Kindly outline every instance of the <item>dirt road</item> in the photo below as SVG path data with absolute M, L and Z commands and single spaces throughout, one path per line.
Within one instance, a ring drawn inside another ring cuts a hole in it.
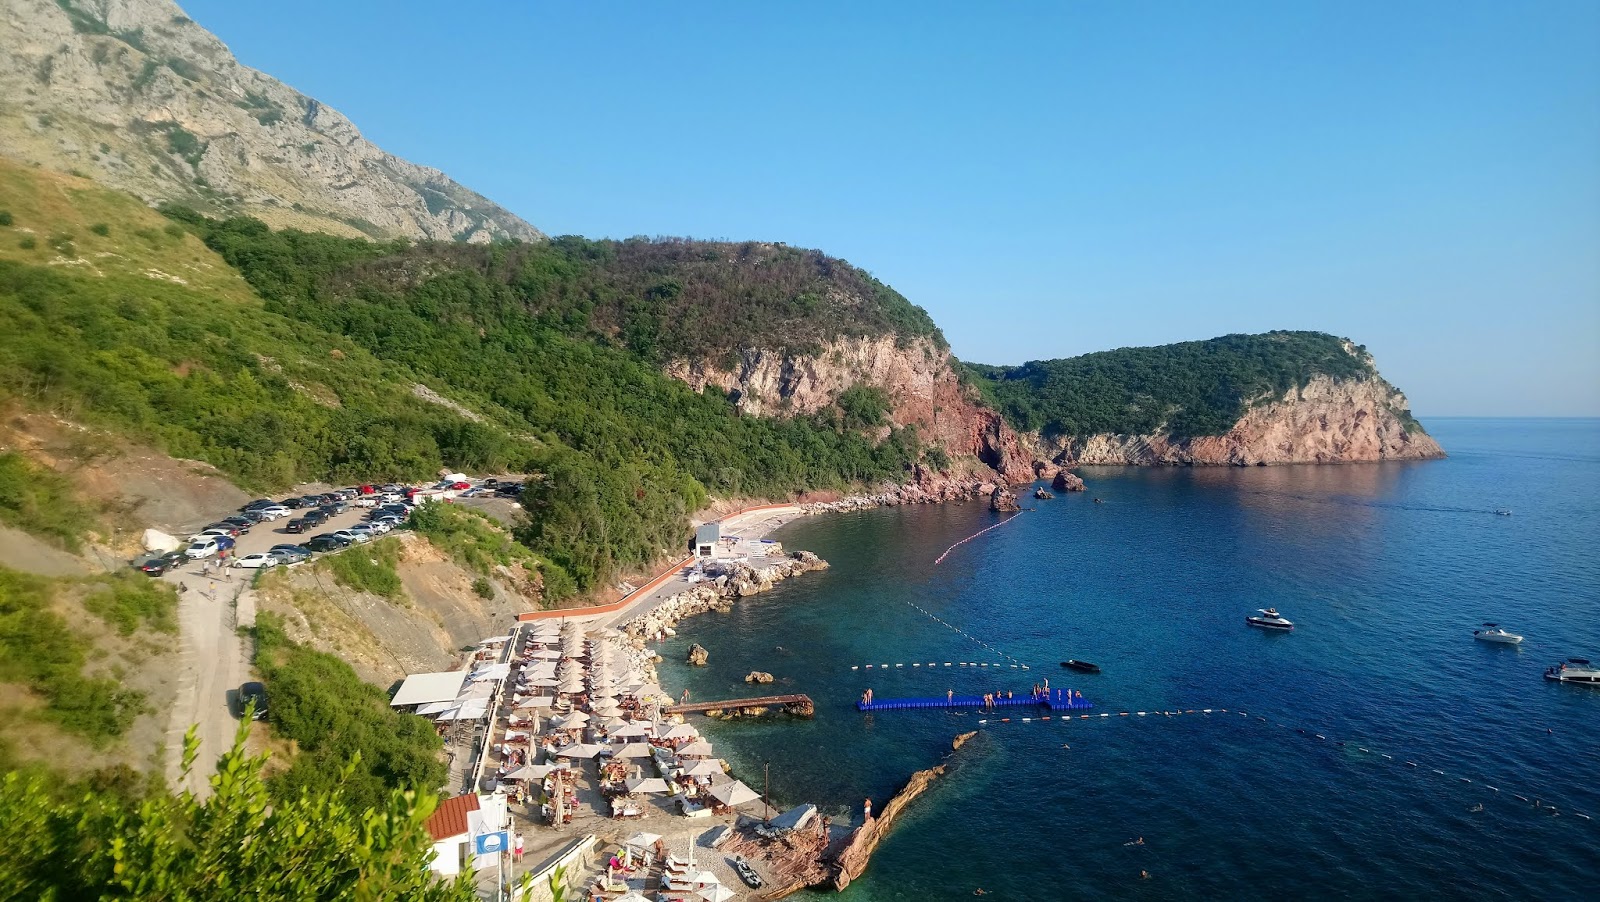
M 249 640 L 239 635 L 239 628 L 254 626 L 256 603 L 250 587 L 253 571 L 231 570 L 231 577 L 203 574 L 201 562 L 192 562 L 162 577 L 176 586 L 186 587 L 179 593 L 180 672 L 166 738 L 165 761 L 169 784 L 180 790 L 189 788 L 202 798 L 210 794 L 209 779 L 218 756 L 231 745 L 239 723 L 235 710 L 237 690 L 242 683 L 254 678 Z M 317 533 L 335 531 L 362 522 L 364 511 L 353 508 L 309 534 L 295 535 L 282 531 L 290 518 L 259 524 L 237 539 L 236 555 L 268 551 L 274 544 L 298 543 Z M 184 734 L 191 725 L 197 725 L 201 746 L 195 765 L 187 780 L 180 780 Z

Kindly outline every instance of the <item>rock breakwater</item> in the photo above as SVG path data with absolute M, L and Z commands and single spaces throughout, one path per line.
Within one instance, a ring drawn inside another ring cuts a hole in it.
M 747 597 L 771 590 L 776 583 L 803 573 L 828 568 L 828 563 L 813 553 L 806 551 L 796 551 L 783 560 L 759 567 L 743 561 L 712 561 L 703 568 L 704 580 L 689 590 L 670 597 L 652 609 L 629 620 L 621 626 L 622 632 L 641 641 L 661 635 L 683 619 L 713 610 L 728 611 L 738 598 Z

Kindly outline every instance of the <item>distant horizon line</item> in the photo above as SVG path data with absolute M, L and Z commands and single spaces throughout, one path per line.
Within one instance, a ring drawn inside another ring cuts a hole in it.
M 1600 420 L 1600 413 L 1592 414 L 1536 415 L 1471 414 L 1434 414 L 1422 415 L 1413 410 L 1412 415 L 1419 420 L 1428 419 L 1492 419 L 1515 420 Z

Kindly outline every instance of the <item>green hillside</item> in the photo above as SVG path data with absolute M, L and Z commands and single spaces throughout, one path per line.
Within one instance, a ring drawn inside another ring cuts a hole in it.
M 832 336 L 896 332 L 943 342 L 924 313 L 859 270 L 811 251 L 764 245 L 562 239 L 536 245 L 408 245 L 271 230 L 250 218 L 216 222 L 179 209 L 166 220 L 136 202 L 81 181 L 0 165 L 0 319 L 0 390 L 27 405 L 130 435 L 180 457 L 210 461 L 247 488 L 269 491 L 307 480 L 427 479 L 441 468 L 542 474 L 523 501 L 534 517 L 522 540 L 544 559 L 547 585 L 558 595 L 599 585 L 622 568 L 645 565 L 678 545 L 690 513 L 712 492 L 771 496 L 899 476 L 922 453 L 914 431 L 880 433 L 836 407 L 806 419 L 746 418 L 716 392 L 698 394 L 659 373 L 663 359 L 729 354 L 741 343 L 809 347 Z M 447 407 L 412 392 L 418 384 L 454 403 Z
M 1258 335 L 1237 334 L 1155 347 L 1126 348 L 1049 361 L 1033 361 L 1014 368 L 968 364 L 986 398 L 1004 413 L 1014 427 L 1051 436 L 1106 433 L 1147 434 L 1163 431 L 1181 437 L 1225 434 L 1239 419 L 1254 399 L 1282 394 L 1320 374 L 1337 379 L 1377 378 L 1362 347 L 1347 351 L 1347 340 L 1323 333 L 1302 331 L 1276 331 Z

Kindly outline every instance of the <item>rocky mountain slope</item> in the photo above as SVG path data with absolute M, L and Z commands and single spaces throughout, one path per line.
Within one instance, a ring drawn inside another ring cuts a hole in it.
M 1062 466 L 1102 464 L 1151 465 L 1255 465 L 1352 462 L 1443 457 L 1445 452 L 1411 415 L 1406 397 L 1379 374 L 1370 353 L 1346 339 L 1312 332 L 1276 332 L 1259 335 L 1238 335 L 1152 348 L 1130 348 L 1011 368 L 972 366 L 987 394 L 1023 429 L 1031 430 L 1039 454 Z
M 340 113 L 262 73 L 241 65 L 221 41 L 190 19 L 172 0 L 0 0 L 0 154 L 63 171 L 72 171 L 131 192 L 148 201 L 176 201 L 216 215 L 247 213 L 275 225 L 351 235 L 488 241 L 495 238 L 540 239 L 540 231 L 436 170 L 401 159 L 373 145 Z

